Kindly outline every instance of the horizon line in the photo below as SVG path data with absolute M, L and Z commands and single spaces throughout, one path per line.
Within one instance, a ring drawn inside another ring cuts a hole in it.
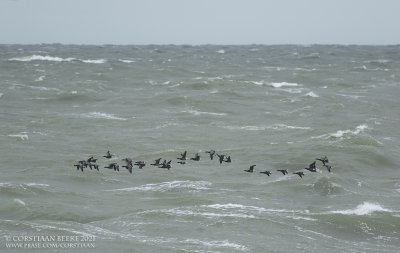
M 28 46 L 51 45 L 76 46 L 305 46 L 303 47 L 312 46 L 400 46 L 400 44 L 375 44 L 341 43 L 274 43 L 270 44 L 262 43 L 252 43 L 234 44 L 206 43 L 195 44 L 187 43 L 156 43 L 140 44 L 126 43 L 128 44 L 123 43 L 119 44 L 109 43 L 101 43 L 97 44 L 93 43 L 61 43 L 57 42 L 29 43 L 0 43 L 1 46 L 9 46 L 13 45 Z

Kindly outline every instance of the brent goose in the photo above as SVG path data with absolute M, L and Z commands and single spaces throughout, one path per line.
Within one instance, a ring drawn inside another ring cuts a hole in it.
M 257 165 L 251 165 L 249 169 L 247 170 L 243 170 L 246 172 L 251 172 L 251 174 L 254 170 L 254 167 Z
M 259 172 L 265 174 L 269 176 L 271 175 L 271 172 L 267 170 L 265 171 Z
M 210 158 L 212 161 L 215 153 L 215 150 L 209 150 L 211 151 L 207 151 L 205 152 L 210 154 Z
M 292 173 L 294 174 L 297 174 L 298 175 L 302 178 L 303 175 L 304 177 L 304 173 L 301 171 L 297 172 Z
M 315 163 L 316 163 L 314 160 L 314 162 L 310 164 L 308 168 L 305 168 L 305 169 L 310 171 L 311 172 L 316 172 L 316 168 Z
M 279 171 L 284 175 L 288 174 L 288 171 L 284 169 L 280 169 L 276 170 Z
M 106 156 L 102 156 L 108 159 L 112 158 L 112 154 L 111 156 L 110 151 L 107 151 L 107 152 Z
M 191 160 L 198 161 L 200 160 L 200 157 L 198 153 L 196 153 L 194 158 L 191 158 Z

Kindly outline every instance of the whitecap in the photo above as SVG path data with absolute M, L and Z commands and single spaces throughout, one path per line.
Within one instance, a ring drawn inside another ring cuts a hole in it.
M 26 183 L 27 186 L 38 186 L 45 187 L 49 187 L 49 185 L 48 184 L 34 183 Z
M 299 216 L 291 215 L 293 216 L 286 216 L 286 218 L 290 218 L 294 220 L 300 220 L 313 221 L 317 221 L 317 219 L 307 217 Z
M 276 124 L 271 127 L 271 128 L 276 130 L 289 129 L 294 129 L 305 130 L 309 130 L 312 128 L 310 127 L 294 126 L 287 125 L 283 124 Z
M 218 52 L 216 53 L 224 54 L 225 52 L 226 51 L 222 49 L 215 52 Z
M 229 130 L 239 130 L 256 131 L 261 131 L 266 129 L 266 127 L 260 126 L 223 126 L 221 127 Z
M 88 118 L 104 119 L 119 120 L 128 120 L 125 118 L 118 117 L 112 114 L 110 114 L 99 112 L 91 112 L 87 114 L 83 114 L 82 116 Z
M 343 130 L 338 130 L 338 131 L 334 133 L 326 134 L 318 136 L 312 137 L 310 138 L 342 138 L 347 135 L 357 135 L 363 132 L 364 132 L 364 130 L 369 128 L 368 125 L 364 124 L 357 126 L 355 130 L 349 130 L 351 129 Z
M 2 98 L 4 94 L 2 93 L 0 93 L 0 98 Z
M 292 129 L 307 130 L 311 129 L 311 127 L 293 126 L 282 124 L 273 124 L 275 125 L 267 126 L 223 126 L 221 127 L 226 129 L 233 130 L 238 130 L 257 131 L 263 131 L 267 129 L 279 130 Z
M 123 59 L 118 59 L 118 61 L 125 63 L 133 63 L 136 61 Z
M 250 81 L 250 83 L 260 86 L 262 86 L 264 83 L 264 81 Z
M 104 63 L 107 61 L 104 59 L 99 59 L 95 60 L 87 59 L 88 60 L 82 59 L 78 59 L 71 57 L 66 58 L 50 56 L 48 55 L 42 56 L 44 55 L 30 55 L 32 56 L 27 56 L 11 58 L 10 57 L 9 61 L 31 62 L 32 61 L 46 61 L 59 62 L 63 62 L 80 61 L 86 63 L 92 63 L 99 64 Z
M 38 55 L 30 55 L 32 56 L 27 56 L 11 58 L 10 57 L 9 61 L 19 61 L 23 62 L 38 61 L 52 61 L 56 62 L 71 61 L 75 60 L 75 58 L 67 58 L 55 57 L 47 55 L 46 56 Z
M 14 202 L 21 204 L 23 206 L 27 205 L 26 204 L 25 202 L 19 199 L 14 199 Z
M 238 213 L 231 213 L 233 212 L 226 213 L 222 213 L 206 212 L 186 210 L 182 210 L 175 208 L 176 209 L 160 210 L 155 210 L 145 211 L 142 213 L 155 213 L 153 212 L 168 214 L 166 215 L 181 216 L 198 216 L 208 218 L 225 218 L 227 217 L 232 218 L 237 218 L 252 219 L 257 218 L 253 215 Z
M 267 209 L 261 207 L 253 206 L 249 206 L 238 204 L 228 203 L 226 204 L 218 204 L 206 205 L 202 205 L 202 207 L 204 207 L 216 209 L 222 209 L 220 210 L 229 209 L 235 209 L 252 211 L 263 212 L 267 211 Z
M 197 116 L 200 115 L 204 115 L 221 116 L 225 116 L 228 114 L 224 113 L 208 112 L 199 111 L 195 110 L 185 110 L 181 112 L 184 112 L 189 113 Z
M 86 63 L 101 64 L 105 63 L 106 61 L 105 59 L 101 59 L 93 60 L 88 59 L 86 60 L 80 60 L 81 62 Z
M 51 88 L 40 86 L 29 86 L 29 88 L 36 89 L 42 91 L 60 91 L 60 89 L 56 88 Z
M 105 190 L 108 191 L 150 191 L 163 192 L 168 191 L 174 189 L 191 189 L 196 191 L 209 189 L 210 184 L 212 183 L 205 181 L 191 181 L 187 180 L 185 181 L 176 181 L 166 182 L 154 184 L 148 184 L 136 187 L 125 188 L 110 190 Z
M 315 93 L 311 91 L 312 92 L 308 92 L 308 93 L 304 95 L 316 98 L 320 96 Z
M 354 209 L 342 210 L 328 212 L 331 213 L 348 215 L 370 215 L 375 212 L 392 212 L 392 211 L 383 207 L 379 204 L 377 203 L 363 202 L 363 203 L 359 205 L 355 208 Z
M 29 138 L 28 134 L 25 132 L 23 132 L 19 134 L 10 134 L 7 136 L 12 137 L 17 137 L 21 139 L 22 140 L 28 140 Z
M 235 243 L 233 243 L 227 240 L 221 241 L 203 241 L 196 239 L 187 239 L 183 242 L 187 243 L 201 245 L 204 247 L 211 248 L 231 248 L 236 250 L 247 251 L 248 249 L 248 248 L 242 245 Z
M 275 88 L 288 87 L 296 87 L 300 85 L 297 83 L 280 82 L 279 82 L 277 83 L 270 83 L 269 85 Z
M 39 76 L 39 77 L 35 79 L 35 82 L 39 82 L 44 80 L 46 76 L 42 75 L 43 76 Z
M 347 129 L 349 130 L 340 130 L 335 133 L 332 133 L 331 136 L 333 137 L 340 138 L 344 136 L 346 134 L 350 134 L 357 135 L 364 131 L 364 130 L 368 128 L 369 127 L 365 124 L 357 126 L 355 130 L 354 131 Z

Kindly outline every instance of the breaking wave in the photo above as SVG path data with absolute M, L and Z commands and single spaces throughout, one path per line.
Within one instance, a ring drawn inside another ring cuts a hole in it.
M 189 189 L 197 191 L 200 190 L 207 190 L 211 183 L 206 181 L 191 181 L 185 180 L 187 181 L 176 181 L 166 182 L 154 184 L 148 184 L 136 187 L 125 188 L 110 190 L 106 190 L 109 191 L 147 191 L 164 192 L 179 189 Z
M 357 126 L 354 131 L 349 129 L 345 130 L 338 130 L 337 132 L 333 133 L 326 134 L 314 137 L 311 138 L 327 138 L 325 139 L 332 138 L 343 138 L 349 135 L 357 135 L 363 132 L 364 132 L 364 130 L 369 128 L 368 125 L 364 124 Z
M 89 59 L 80 59 L 71 57 L 65 58 L 57 57 L 46 55 L 47 56 L 37 55 L 30 55 L 32 56 L 27 56 L 11 58 L 8 60 L 11 61 L 27 62 L 36 61 L 42 61 L 61 62 L 68 62 L 79 61 L 84 63 L 88 63 L 101 64 L 106 62 L 106 60 L 104 59 L 95 59 L 97 60 Z
M 263 131 L 268 129 L 277 130 L 295 129 L 300 130 L 308 130 L 312 129 L 311 127 L 293 126 L 282 124 L 273 124 L 275 125 L 265 126 L 220 126 L 223 128 L 230 130 L 237 130 L 256 131 Z
M 392 212 L 392 211 L 383 207 L 377 203 L 363 202 L 363 203 L 357 206 L 357 207 L 353 209 L 341 210 L 328 212 L 330 213 L 348 215 L 370 215 L 375 212 Z
M 118 117 L 112 114 L 103 113 L 101 112 L 91 112 L 87 114 L 83 114 L 82 116 L 88 118 L 105 119 L 115 120 L 119 120 L 123 121 L 127 120 L 126 118 Z

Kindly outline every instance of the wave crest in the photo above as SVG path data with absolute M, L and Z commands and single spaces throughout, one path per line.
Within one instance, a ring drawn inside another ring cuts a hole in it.
M 332 138 L 343 138 L 350 135 L 357 135 L 363 132 L 364 132 L 364 130 L 369 128 L 368 125 L 364 124 L 357 126 L 354 131 L 349 129 L 345 130 L 338 130 L 338 131 L 334 133 L 326 134 L 314 137 L 311 138 L 323 138 L 327 139 Z
M 363 203 L 359 205 L 355 208 L 354 209 L 340 210 L 336 211 L 332 211 L 329 213 L 348 215 L 370 215 L 375 212 L 392 212 L 392 211 L 383 207 L 379 204 L 377 203 L 363 202 Z
M 127 120 L 126 118 L 118 117 L 112 114 L 103 113 L 101 112 L 91 112 L 87 114 L 83 114 L 82 116 L 88 118 L 105 119 L 115 120 L 119 120 L 123 121 Z
M 190 189 L 196 191 L 210 189 L 207 187 L 211 185 L 211 183 L 206 181 L 191 181 L 188 180 L 184 181 L 176 181 L 166 182 L 154 184 L 148 184 L 136 187 L 125 188 L 110 190 L 106 190 L 109 191 L 149 191 L 164 192 L 179 189 Z
M 79 61 L 84 63 L 88 63 L 101 64 L 106 62 L 106 60 L 104 59 L 95 59 L 97 60 L 89 59 L 79 59 L 71 57 L 65 58 L 57 57 L 46 55 L 45 56 L 41 55 L 30 55 L 32 56 L 27 56 L 10 58 L 9 61 L 29 62 L 34 61 L 42 61 L 61 62 L 66 62 Z

